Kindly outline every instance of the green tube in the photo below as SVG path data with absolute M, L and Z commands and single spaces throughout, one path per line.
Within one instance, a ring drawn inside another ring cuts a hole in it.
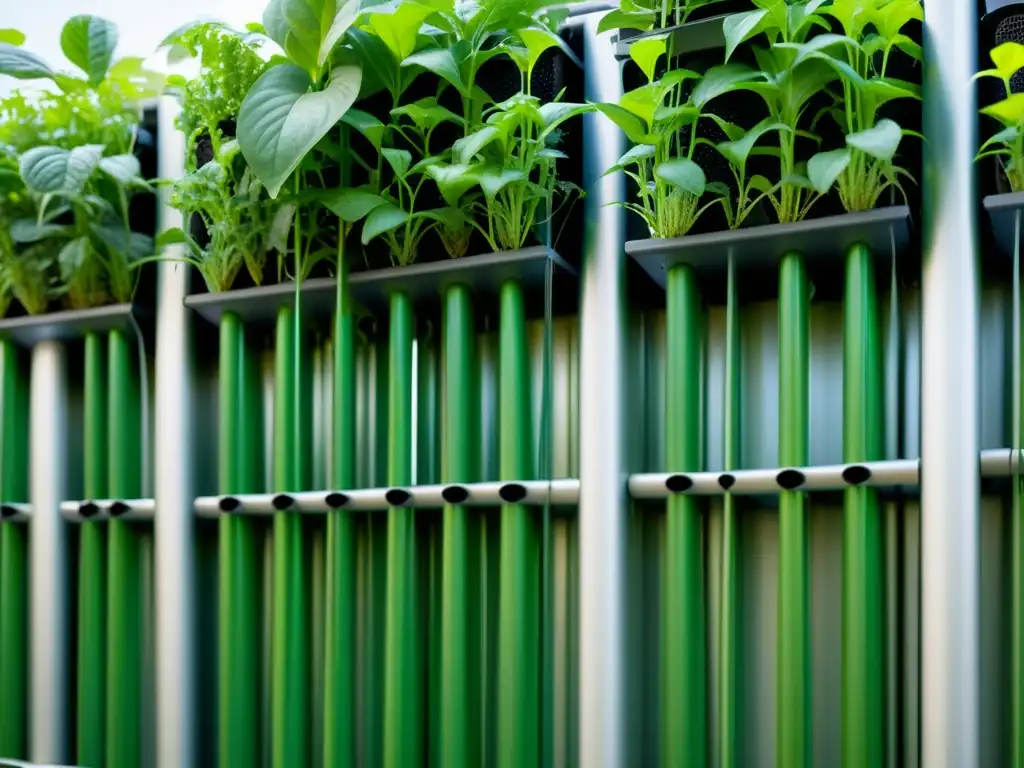
M 286 511 L 273 515 L 273 635 L 272 658 L 272 748 L 274 768 L 286 768 L 309 764 L 309 652 L 307 595 L 304 563 L 305 555 L 302 521 L 298 514 Z M 295 311 L 290 307 L 281 307 L 277 316 L 275 362 L 274 433 L 274 488 L 281 492 L 302 490 L 303 486 L 298 439 L 303 432 L 297 422 L 300 411 L 298 406 L 300 373 L 296 371 L 296 364 L 301 359 L 294 324 Z
M 136 768 L 141 762 L 141 594 L 137 536 L 130 523 L 113 518 L 108 525 L 108 570 L 107 681 L 106 768 Z M 140 492 L 140 451 L 138 406 L 131 362 L 132 348 L 123 332 L 115 329 L 108 336 L 109 387 L 108 416 L 108 492 L 115 499 L 136 499 Z
M 219 611 L 218 634 L 219 673 L 218 700 L 218 765 L 222 768 L 247 768 L 258 763 L 259 725 L 259 668 L 256 590 L 257 578 L 253 522 L 244 515 L 228 515 L 219 517 Z M 247 386 L 247 355 L 242 322 L 236 314 L 226 312 L 221 319 L 219 356 L 219 489 L 222 494 L 256 491 L 244 481 L 244 467 L 256 457 L 248 456 L 242 430 L 256 415 L 244 407 L 243 392 Z
M 86 520 L 80 526 L 80 549 L 77 586 L 78 590 L 77 704 L 76 709 L 77 761 L 83 765 L 104 765 L 105 669 L 105 623 L 107 619 L 105 605 L 105 534 L 101 523 Z M 84 494 L 87 499 L 103 499 L 107 497 L 107 452 L 106 393 L 102 338 L 97 332 L 88 332 L 85 338 L 84 419 Z
M 807 768 L 811 763 L 811 698 L 809 614 L 808 535 L 805 493 L 797 491 L 782 491 L 779 503 L 779 572 L 778 603 L 777 764 L 789 768 Z M 809 286 L 802 255 L 792 251 L 782 258 L 779 276 L 779 461 L 782 466 L 805 466 L 808 458 Z
M 883 604 L 883 553 L 881 512 L 876 489 L 856 486 L 845 489 L 843 545 L 842 612 L 843 619 L 842 670 L 842 751 L 844 768 L 871 768 L 883 764 L 884 687 Z M 857 243 L 847 252 L 844 312 L 843 369 L 844 463 L 880 460 L 883 429 L 881 367 L 873 260 L 867 247 Z
M 507 768 L 537 764 L 539 756 L 539 609 L 540 587 L 539 536 L 533 510 L 521 504 L 503 504 L 500 522 L 498 648 L 498 765 Z M 530 384 L 523 291 L 516 281 L 505 281 L 500 291 L 499 373 L 499 479 L 513 481 L 529 480 L 532 474 L 531 443 Z
M 463 768 L 479 764 L 479 685 L 476 681 L 475 643 L 471 638 L 472 597 L 469 593 L 473 575 L 470 552 L 477 548 L 471 544 L 470 513 L 465 506 L 445 505 L 442 515 L 442 529 L 441 702 L 441 765 Z M 446 290 L 444 308 L 444 357 L 445 375 L 443 484 L 471 482 L 476 478 L 476 447 L 473 406 L 476 401 L 474 390 L 474 330 L 471 292 L 465 285 L 455 285 Z
M 740 612 L 739 534 L 735 495 L 727 492 L 723 498 L 723 510 L 720 635 L 719 662 L 720 666 L 719 689 L 719 747 L 721 768 L 735 768 L 740 763 L 742 729 L 739 725 L 741 688 L 740 656 L 738 646 L 740 634 L 738 625 Z M 741 438 L 741 375 L 740 322 L 734 259 L 730 258 L 728 268 L 726 323 L 726 338 L 723 459 L 725 471 L 737 469 L 741 466 L 740 442 Z
M 356 642 L 355 603 L 356 596 L 355 527 L 352 514 L 344 510 L 328 512 L 326 538 L 326 627 L 324 683 L 324 768 L 345 768 L 355 763 L 355 735 L 354 706 Z M 348 264 L 344 254 L 339 253 L 337 267 L 337 302 L 334 323 L 334 346 L 332 431 L 333 463 L 329 480 L 334 489 L 345 490 L 355 487 L 356 411 L 354 316 L 348 284 Z
M 26 672 L 28 663 L 27 646 L 27 551 L 26 528 L 23 524 L 0 522 L 0 754 L 15 758 L 26 758 Z M 2 403 L 0 417 L 0 500 L 18 502 L 27 501 L 27 395 L 15 343 L 0 339 L 0 380 Z
M 422 754 L 420 659 L 421 638 L 418 623 L 417 572 L 415 513 L 411 508 L 395 507 L 388 512 L 387 581 L 385 633 L 384 739 L 384 768 L 403 768 L 417 764 Z M 393 293 L 390 300 L 390 321 L 388 451 L 388 485 L 405 486 L 412 482 L 412 363 L 413 317 L 411 301 L 407 293 Z
M 664 595 L 664 673 L 662 681 L 662 766 L 703 766 L 706 761 L 706 706 L 703 565 L 702 558 L 703 516 L 699 502 L 693 496 L 674 494 L 668 498 Z M 696 275 L 690 266 L 673 267 L 667 275 L 667 377 L 665 458 L 667 470 L 674 473 L 700 469 L 701 304 Z

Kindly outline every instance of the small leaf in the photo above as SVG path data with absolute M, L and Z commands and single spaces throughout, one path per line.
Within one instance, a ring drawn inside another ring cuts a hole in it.
M 728 61 L 739 45 L 765 29 L 771 22 L 768 9 L 758 9 L 728 16 L 723 21 L 723 32 L 726 43 L 726 61 Z
M 1004 125 L 1009 126 L 1024 122 L 1024 93 L 1013 93 L 1005 99 L 985 107 L 980 110 L 983 114 L 991 116 L 1001 121 Z
M 33 218 L 14 219 L 10 224 L 9 233 L 12 239 L 18 243 L 34 243 L 47 238 L 67 234 L 71 228 L 65 225 L 49 223 L 39 223 Z
M 489 125 L 478 130 L 468 136 L 458 140 L 452 145 L 452 156 L 456 164 L 469 164 L 477 154 L 490 143 L 500 138 L 501 134 L 497 128 Z
M 70 195 L 80 194 L 85 184 L 98 165 L 104 149 L 102 145 L 87 145 L 68 150 L 52 146 L 36 147 L 25 152 L 20 158 L 20 172 L 27 186 L 34 192 Z
M 735 90 L 738 85 L 763 78 L 760 73 L 745 65 L 732 63 L 711 67 L 694 89 L 691 100 L 697 107 L 702 108 L 713 99 Z
M 427 174 L 433 178 L 439 190 L 447 203 L 454 207 L 459 206 L 461 197 L 479 181 L 475 171 L 475 166 L 463 164 L 446 165 L 439 163 L 433 163 L 426 168 Z
M 730 163 L 738 168 L 744 167 L 750 154 L 758 140 L 766 134 L 773 131 L 792 131 L 789 127 L 779 122 L 773 122 L 771 118 L 767 118 L 749 131 L 738 140 L 722 142 L 716 145 L 717 149 Z
M 648 82 L 654 81 L 658 60 L 667 53 L 667 35 L 659 35 L 641 39 L 631 44 L 629 48 L 629 55 L 645 75 Z
M 325 65 L 330 55 L 337 43 L 358 17 L 360 10 L 360 0 L 342 0 L 336 7 L 335 13 L 327 32 L 319 46 L 318 65 L 321 69 Z M 332 2 L 323 4 L 328 8 L 336 4 Z
M 127 258 L 131 260 L 145 257 L 152 254 L 154 250 L 153 238 L 140 233 L 126 232 L 122 223 L 106 221 L 94 224 L 90 227 L 109 249 L 122 254 Z
M 808 178 L 811 184 L 818 193 L 825 194 L 832 188 L 836 180 L 849 164 L 851 157 L 851 151 L 847 148 L 817 153 L 808 160 L 807 167 Z
M 519 30 L 517 34 L 519 38 L 524 44 L 528 52 L 527 67 L 527 72 L 532 72 L 541 56 L 549 49 L 556 48 L 567 50 L 563 40 L 556 34 L 545 28 L 532 27 Z
M 413 54 L 416 48 L 420 29 L 424 21 L 434 12 L 432 8 L 412 2 L 403 2 L 390 8 L 391 12 L 374 12 L 369 14 L 369 26 L 384 43 L 391 52 L 396 61 L 403 62 Z M 377 6 L 383 8 L 387 6 Z
M 339 218 L 348 223 L 353 223 L 365 217 L 375 208 L 386 203 L 385 199 L 366 188 L 360 187 L 358 188 L 346 188 L 327 191 L 321 199 L 321 203 Z
M 464 121 L 462 117 L 455 114 L 446 108 L 439 105 L 434 97 L 426 97 L 415 102 L 398 107 L 391 111 L 391 116 L 407 116 L 419 130 L 425 132 L 445 122 L 451 122 L 462 125 Z
M 643 120 L 628 110 L 616 104 L 595 104 L 596 109 L 602 113 L 622 129 L 629 140 L 635 144 L 649 143 L 649 133 Z
M 885 162 L 890 162 L 896 153 L 902 136 L 902 132 L 898 124 L 888 119 L 883 119 L 871 128 L 846 136 L 846 145 L 860 150 L 869 155 Z
M 359 0 L 341 0 L 340 4 L 332 0 L 270 0 L 263 14 L 263 25 L 268 36 L 283 49 L 291 61 L 307 72 L 322 70 L 334 47 L 358 16 Z
M 104 80 L 113 58 L 113 53 L 118 41 L 118 30 L 115 24 L 99 17 L 90 15 L 78 15 L 69 19 L 62 29 L 60 41 L 62 50 L 68 59 L 86 73 L 90 85 L 95 86 Z
M 161 250 L 166 247 L 178 244 L 191 242 L 191 238 L 179 227 L 175 227 L 164 230 L 157 238 L 154 245 L 157 250 Z
M 480 185 L 487 199 L 493 201 L 500 191 L 509 184 L 519 181 L 525 178 L 524 174 L 519 170 L 503 168 L 496 166 L 490 166 L 478 170 L 477 174 Z
M 288 249 L 288 238 L 295 216 L 296 206 L 293 202 L 281 206 L 274 215 L 267 238 L 267 243 L 270 248 L 284 254 Z
M 428 72 L 432 72 L 440 76 L 455 88 L 463 96 L 467 95 L 459 68 L 450 49 L 444 48 L 423 51 L 410 55 L 401 62 L 402 67 L 418 66 Z
M 543 124 L 543 129 L 540 135 L 540 140 L 544 138 L 566 121 L 577 116 L 594 110 L 593 105 L 562 102 L 551 102 L 543 104 L 538 110 Z
M 386 128 L 384 124 L 374 116 L 359 109 L 351 108 L 341 117 L 341 122 L 359 131 L 376 149 L 380 149 Z
M 92 246 L 88 237 L 80 237 L 67 242 L 58 254 L 58 262 L 60 269 L 61 277 L 64 282 L 70 282 L 85 263 L 92 252 Z
M 382 150 L 382 154 L 394 172 L 395 176 L 400 179 L 405 177 L 409 170 L 412 160 L 411 153 L 406 150 L 402 150 L 391 148 L 386 148 Z
M 598 34 L 616 29 L 633 29 L 643 31 L 650 29 L 655 23 L 657 16 L 654 11 L 627 12 L 622 10 L 612 10 L 604 15 L 601 19 L 598 26 Z
M 408 221 L 409 217 L 408 213 L 389 202 L 385 202 L 372 210 L 367 216 L 364 222 L 362 232 L 362 242 L 364 246 L 371 240 L 381 234 L 392 230 Z
M 139 161 L 134 155 L 127 154 L 101 158 L 99 162 L 99 169 L 123 185 L 129 185 L 143 182 L 141 175 L 141 167 Z
M 605 175 L 624 169 L 632 165 L 651 158 L 655 156 L 656 152 L 655 146 L 647 144 L 641 144 L 633 147 L 621 156 L 615 164 L 605 172 Z
M 55 73 L 43 59 L 37 55 L 8 43 L 0 42 L 0 74 L 11 76 L 17 79 L 27 80 L 41 78 L 53 78 Z
M 706 177 L 701 167 L 691 160 L 683 158 L 677 158 L 659 164 L 655 169 L 656 177 L 696 197 L 700 197 L 704 193 L 706 185 Z
M 11 28 L 7 28 L 3 29 L 0 29 L 0 43 L 3 43 L 18 47 L 23 45 L 26 39 L 26 35 L 19 30 Z

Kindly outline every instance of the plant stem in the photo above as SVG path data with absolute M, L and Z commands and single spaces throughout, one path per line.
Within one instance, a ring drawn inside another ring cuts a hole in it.
M 418 618 L 416 530 L 414 509 L 394 506 L 388 513 L 386 620 L 385 625 L 384 768 L 403 768 L 417 763 L 422 753 L 420 654 L 421 637 Z M 406 486 L 412 483 L 412 371 L 413 313 L 410 297 L 401 291 L 390 295 L 390 317 L 388 447 L 388 486 Z
M 105 606 L 105 527 L 98 522 L 86 520 L 81 524 L 79 541 L 78 594 L 77 701 L 76 708 L 77 762 L 86 765 L 104 765 L 104 724 L 105 708 L 104 673 L 106 659 L 105 624 L 107 617 Z M 84 477 L 84 494 L 87 499 L 103 499 L 107 497 L 106 455 L 107 451 L 104 360 L 101 335 L 96 332 L 88 332 L 84 341 L 84 446 L 83 451 Z
M 777 764 L 789 768 L 808 768 L 811 764 L 811 698 L 808 589 L 809 580 L 808 567 L 806 497 L 801 491 L 784 491 L 780 494 L 779 525 Z M 779 292 L 779 461 L 782 466 L 799 467 L 806 465 L 808 456 L 808 319 L 809 291 L 805 265 L 801 253 L 789 252 L 780 263 Z
M 664 602 L 664 674 L 662 682 L 662 721 L 663 725 L 662 766 L 704 765 L 706 761 L 706 714 L 702 539 L 703 535 L 703 517 L 699 502 L 690 495 L 672 494 L 667 503 Z M 667 277 L 667 365 L 666 388 L 673 395 L 666 400 L 665 463 L 669 471 L 682 472 L 700 469 L 700 430 L 695 428 L 700 419 L 701 302 L 695 273 L 691 267 L 683 265 L 671 268 Z

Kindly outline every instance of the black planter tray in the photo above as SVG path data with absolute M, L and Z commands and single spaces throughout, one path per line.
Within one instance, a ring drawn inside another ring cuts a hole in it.
M 669 38 L 669 52 L 672 57 L 684 54 L 725 48 L 725 41 L 723 29 L 724 20 L 732 14 L 724 14 L 672 27 L 628 34 L 624 29 L 620 34 L 615 47 L 615 57 L 619 60 L 629 59 L 629 46 L 638 40 L 668 34 Z
M 983 199 L 983 205 L 989 216 L 992 233 L 1000 249 L 1008 256 L 1013 256 L 1016 238 L 1016 224 L 1017 214 L 1021 213 L 1021 238 L 1024 242 L 1024 191 L 987 196 Z
M 465 284 L 478 294 L 496 294 L 504 281 L 517 279 L 527 291 L 543 288 L 548 263 L 566 274 L 575 275 L 575 270 L 550 248 L 538 246 L 524 249 L 354 273 L 350 278 L 351 295 L 355 301 L 371 312 L 387 309 L 389 295 L 396 292 L 407 292 L 415 303 L 437 300 L 449 285 Z M 198 294 L 186 297 L 185 304 L 216 325 L 224 312 L 233 312 L 248 323 L 271 322 L 281 306 L 294 306 L 295 283 L 281 284 L 226 292 Z M 301 287 L 301 306 L 303 314 L 311 317 L 330 316 L 336 305 L 336 282 L 334 278 L 318 278 L 305 281 Z
M 87 332 L 108 332 L 112 330 L 121 330 L 127 333 L 132 332 L 133 305 L 126 303 L 81 310 L 68 310 L 36 315 L 0 319 L 0 338 L 12 338 L 19 346 L 30 347 L 42 340 L 72 340 L 84 337 Z
M 800 251 L 809 263 L 840 260 L 850 246 L 858 242 L 863 243 L 876 255 L 890 255 L 895 247 L 897 254 L 907 248 L 910 238 L 910 212 L 908 206 L 892 206 L 869 211 L 807 220 L 791 224 L 773 224 L 678 238 L 633 240 L 626 243 L 625 250 L 659 286 L 665 287 L 667 269 L 680 264 L 690 265 L 701 275 L 722 275 L 726 274 L 729 255 L 734 256 L 738 267 L 774 266 L 787 252 Z

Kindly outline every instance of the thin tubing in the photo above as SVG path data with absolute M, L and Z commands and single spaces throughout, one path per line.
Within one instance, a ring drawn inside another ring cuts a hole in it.
M 784 491 L 780 494 L 779 519 L 778 652 L 777 703 L 777 764 L 789 768 L 806 768 L 810 766 L 812 717 L 810 667 L 807 528 L 806 495 L 799 491 Z M 794 252 L 785 255 L 780 263 L 779 292 L 779 463 L 783 466 L 803 466 L 808 462 L 808 385 L 809 377 L 808 328 L 809 298 L 808 281 L 802 255 Z
M 1012 548 L 1012 679 L 1011 699 L 1012 713 L 1012 759 L 1014 768 L 1024 768 L 1024 518 L 1024 475 L 1016 474 L 1012 480 L 1012 515 L 1011 526 Z M 1012 341 L 1013 345 L 1012 416 L 1012 450 L 1020 460 L 1022 447 L 1022 405 L 1024 394 L 1021 367 L 1022 348 L 1021 271 L 1020 259 L 1021 225 L 1021 214 L 1018 210 L 1015 220 L 1015 232 L 1013 262 L 1013 284 Z
M 845 492 L 842 598 L 843 633 L 842 656 L 842 741 L 843 767 L 870 768 L 883 764 L 884 686 L 882 521 L 877 489 L 866 487 L 849 487 Z M 846 256 L 846 286 L 844 306 L 844 389 L 844 462 L 874 461 L 881 458 L 883 428 L 881 364 L 873 260 L 866 246 L 852 245 Z
M 690 496 L 676 494 L 668 498 L 664 594 L 664 674 L 662 680 L 662 766 L 704 765 L 706 761 L 706 736 L 705 629 L 702 547 L 703 519 L 699 501 Z M 667 277 L 667 378 L 665 463 L 670 471 L 700 470 L 700 404 L 702 331 L 701 324 L 701 303 L 695 270 L 682 264 L 671 269 Z

